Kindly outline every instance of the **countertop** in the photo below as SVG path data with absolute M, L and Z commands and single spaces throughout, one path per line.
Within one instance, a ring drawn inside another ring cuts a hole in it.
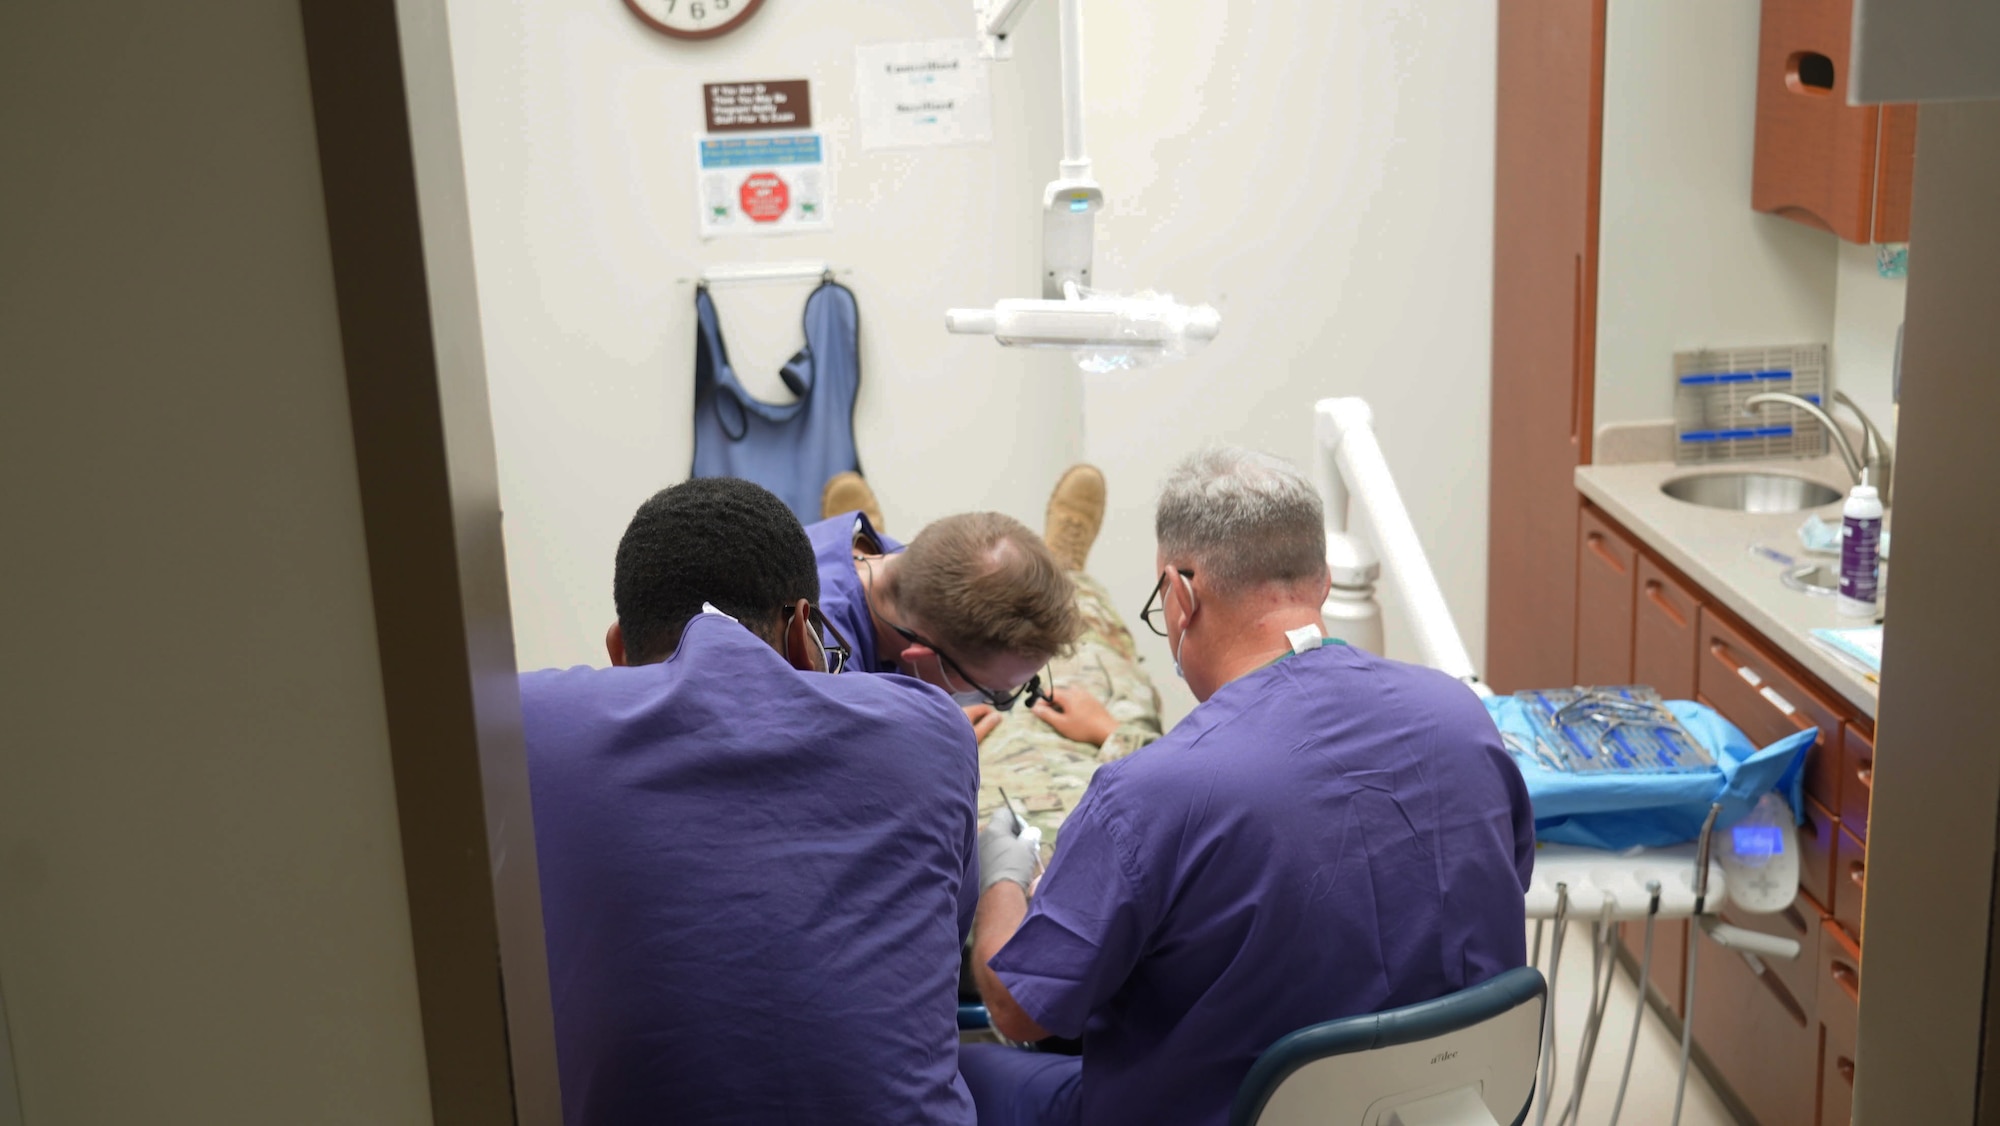
M 1667 480 L 1692 473 L 1769 472 L 1808 478 L 1831 486 L 1845 496 L 1851 481 L 1837 457 L 1805 460 L 1744 461 L 1704 466 L 1686 466 L 1660 462 L 1581 466 L 1574 473 L 1578 490 L 1654 553 L 1704 589 L 1706 593 L 1869 718 L 1877 715 L 1878 685 L 1825 653 L 1809 640 L 1813 628 L 1849 628 L 1869 623 L 1837 615 L 1834 597 L 1810 595 L 1785 587 L 1780 578 L 1787 568 L 1751 553 L 1752 544 L 1763 544 L 1800 560 L 1838 566 L 1838 558 L 1804 554 L 1796 530 L 1812 513 L 1837 523 L 1842 502 L 1796 513 L 1756 514 L 1704 507 L 1667 497 L 1659 488 Z

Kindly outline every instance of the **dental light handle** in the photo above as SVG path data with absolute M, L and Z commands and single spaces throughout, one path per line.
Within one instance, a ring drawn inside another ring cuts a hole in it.
M 1364 400 L 1350 397 L 1319 400 L 1315 408 L 1315 432 L 1319 455 L 1331 468 L 1319 470 L 1323 489 L 1329 473 L 1343 482 L 1350 508 L 1357 505 L 1371 531 L 1382 571 L 1398 585 L 1415 639 L 1418 662 L 1448 673 L 1487 695 L 1448 608 L 1372 428 L 1372 412 Z
M 1726 923 L 1711 915 L 1703 915 L 1698 920 L 1702 931 L 1720 946 L 1767 958 L 1795 960 L 1801 952 L 1801 944 L 1796 940 L 1749 930 Z

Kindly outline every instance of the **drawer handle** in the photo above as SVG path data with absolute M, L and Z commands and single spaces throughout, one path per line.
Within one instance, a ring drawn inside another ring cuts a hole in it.
M 1858 888 L 1865 889 L 1865 861 L 1850 862 L 1848 876 L 1851 882 Z
M 1831 962 L 1830 975 L 1850 999 L 1858 1003 L 1859 983 L 1858 971 L 1853 967 L 1843 962 L 1836 960 Z
M 1863 787 L 1872 789 L 1872 760 L 1867 764 L 1859 767 L 1856 772 L 1857 779 Z
M 1658 607 L 1662 613 L 1677 626 L 1685 628 L 1689 623 L 1676 607 L 1664 596 L 1663 585 L 1659 580 L 1647 580 L 1644 585 L 1646 597 Z
M 1841 1077 L 1849 1086 L 1853 1085 L 1855 1070 L 1854 1060 L 1844 1057 L 1838 1057 L 1836 1064 L 1837 1070 Z
M 1607 549 L 1604 535 L 1596 531 L 1586 532 L 1585 541 L 1587 547 L 1610 567 L 1622 575 L 1627 570 L 1623 561 Z

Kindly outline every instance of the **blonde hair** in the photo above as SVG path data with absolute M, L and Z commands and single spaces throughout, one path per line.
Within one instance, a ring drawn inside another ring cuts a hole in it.
M 1040 537 L 1016 520 L 999 513 L 985 512 L 948 516 L 927 526 L 909 543 L 896 569 L 896 601 L 918 627 L 930 632 L 928 639 L 955 656 L 981 661 L 1007 653 L 1044 661 L 1066 652 L 1083 629 L 1073 583 Z

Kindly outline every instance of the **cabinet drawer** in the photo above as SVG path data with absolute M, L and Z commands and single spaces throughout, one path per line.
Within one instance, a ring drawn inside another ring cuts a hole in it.
M 1730 907 L 1719 913 L 1725 922 L 1749 930 L 1798 941 L 1801 953 L 1796 959 L 1758 958 L 1766 975 L 1773 976 L 1809 1023 L 1816 1018 L 1821 934 L 1827 917 L 1814 902 L 1802 896 L 1785 910 L 1771 915 L 1745 915 Z M 1699 974 L 1706 974 L 1708 950 L 1704 949 Z M 1724 950 L 1723 957 L 1745 960 L 1739 952 Z
M 1720 947 L 1696 927 L 1689 930 L 1698 960 L 1696 971 L 1696 1008 L 1692 1018 L 1694 1037 L 1720 1077 L 1761 1126 L 1813 1126 L 1821 1030 L 1815 1015 L 1795 997 L 1765 962 L 1761 974 L 1740 953 Z
M 1841 825 L 1865 843 L 1870 799 L 1872 794 L 1873 742 L 1856 727 L 1850 724 L 1845 731 L 1840 791 L 1841 795 L 1840 816 Z
M 1652 685 L 1666 699 L 1693 699 L 1696 689 L 1699 600 L 1691 591 L 1669 576 L 1659 564 L 1642 553 L 1637 560 L 1633 650 L 1633 683 Z
M 1590 507 L 1581 511 L 1578 551 L 1578 594 L 1576 683 L 1586 685 L 1623 685 L 1633 681 L 1634 590 L 1638 550 L 1634 544 Z
M 1819 1005 L 1822 1034 L 1820 1077 L 1820 1126 L 1847 1126 L 1851 1119 L 1858 1021 L 1858 996 L 1860 985 L 1860 950 L 1844 932 L 1829 922 L 1821 944 L 1819 991 Z
M 1832 885 L 1839 824 L 1834 815 L 1810 795 L 1805 802 L 1805 822 L 1798 827 L 1800 856 L 1800 886 L 1803 893 L 1830 910 L 1833 902 Z
M 1805 789 L 1831 811 L 1841 809 L 1840 763 L 1841 725 L 1830 705 L 1784 670 L 1762 646 L 1755 645 L 1705 607 L 1701 610 L 1697 684 L 1701 696 L 1761 747 L 1806 728 L 1818 728 L 1819 735 L 1806 760 Z
M 1829 905 L 1835 919 L 1858 944 L 1862 939 L 1862 923 L 1865 894 L 1865 843 L 1843 828 L 1837 832 L 1835 864 L 1831 893 L 1834 901 Z
M 1651 989 L 1675 1016 L 1684 1017 L 1685 991 L 1685 956 L 1689 923 L 1685 920 L 1662 919 L 1655 922 L 1653 959 L 1649 979 Z M 1620 941 L 1630 953 L 1635 965 L 1639 964 L 1644 950 L 1645 922 L 1620 923 Z

